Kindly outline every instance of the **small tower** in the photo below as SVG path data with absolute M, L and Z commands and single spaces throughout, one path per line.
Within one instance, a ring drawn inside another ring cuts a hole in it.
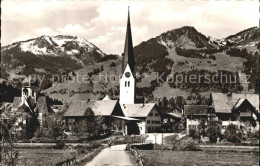
M 24 80 L 22 84 L 22 93 L 21 91 L 22 104 L 24 104 L 25 100 L 27 100 L 30 96 L 35 102 L 36 103 L 37 86 L 36 83 L 37 85 L 36 81 L 32 82 L 31 79 L 31 77 L 28 77 L 30 78 Z
M 135 62 L 133 48 L 131 30 L 130 18 L 129 11 L 129 6 L 128 8 L 128 17 L 126 35 L 125 44 L 123 56 L 122 71 L 122 76 L 120 79 L 120 103 L 123 104 L 134 104 L 135 102 Z

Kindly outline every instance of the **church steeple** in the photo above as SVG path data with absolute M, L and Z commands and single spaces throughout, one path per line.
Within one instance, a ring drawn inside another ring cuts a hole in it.
M 127 28 L 126 33 L 125 44 L 123 56 L 122 70 L 122 74 L 126 68 L 127 64 L 129 64 L 129 66 L 134 76 L 135 76 L 135 63 L 133 47 L 131 31 L 130 15 L 129 6 L 128 9 L 128 13 Z
M 133 48 L 132 38 L 131 31 L 130 17 L 129 10 L 129 6 L 128 9 L 128 15 L 127 26 L 125 44 L 123 56 L 122 71 L 122 76 L 120 79 L 120 104 L 134 104 L 135 102 L 135 85 L 136 87 L 135 80 L 135 62 Z

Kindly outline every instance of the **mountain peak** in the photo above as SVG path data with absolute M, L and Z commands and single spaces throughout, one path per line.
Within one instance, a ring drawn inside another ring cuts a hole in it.
M 208 43 L 208 38 L 204 35 L 197 31 L 195 27 L 191 26 L 183 26 L 183 27 L 171 30 L 164 33 L 157 37 L 159 43 L 160 43 L 166 46 L 167 47 L 171 47 L 175 46 L 176 47 L 194 48 L 212 48 L 213 46 Z

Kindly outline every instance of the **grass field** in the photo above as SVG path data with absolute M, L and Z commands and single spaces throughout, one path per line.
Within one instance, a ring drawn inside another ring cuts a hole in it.
M 38 148 L 19 148 L 19 156 L 18 165 L 21 166 L 47 166 L 51 165 L 51 166 L 68 158 L 71 158 L 75 156 L 75 153 L 73 152 L 69 149 L 44 149 Z
M 226 152 L 216 153 L 210 152 L 212 153 L 201 151 L 181 151 L 159 150 L 138 150 L 139 154 L 144 158 L 145 162 L 146 165 L 153 166 L 192 166 L 196 165 L 203 166 L 233 166 L 238 165 L 247 166 L 258 165 L 259 160 L 258 156 L 259 152 L 258 154 L 254 153 L 248 153 Z

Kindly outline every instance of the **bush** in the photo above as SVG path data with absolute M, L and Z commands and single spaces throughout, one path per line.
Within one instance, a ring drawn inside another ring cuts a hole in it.
M 196 143 L 193 141 L 191 141 L 187 143 L 182 150 L 187 151 L 195 151 L 199 150 Z
M 196 129 L 191 129 L 193 128 L 189 129 L 189 136 L 193 138 L 194 139 L 198 138 L 199 136 L 199 134 Z
M 248 138 L 254 138 L 259 139 L 259 131 L 255 131 L 253 132 L 248 132 L 247 134 Z
M 61 140 L 57 140 L 56 143 L 55 147 L 53 148 L 58 149 L 63 149 L 65 145 L 65 143 Z
M 217 122 L 210 122 L 208 127 L 206 131 L 206 134 L 209 139 L 210 142 L 213 143 L 217 143 L 217 138 L 219 137 L 220 133 L 220 127 L 219 127 Z
M 195 151 L 200 150 L 197 145 L 196 142 L 193 142 L 195 141 L 191 139 L 193 138 L 187 137 L 186 136 L 181 139 L 175 142 L 173 142 L 172 146 L 172 150 L 190 151 Z
M 234 143 L 240 143 L 242 140 L 242 133 L 238 128 L 237 126 L 233 124 L 229 124 L 226 129 L 224 135 L 227 140 L 228 141 Z

